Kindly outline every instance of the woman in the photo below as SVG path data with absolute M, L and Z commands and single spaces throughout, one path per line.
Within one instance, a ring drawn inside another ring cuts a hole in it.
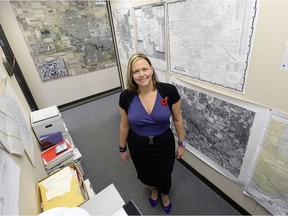
M 153 187 L 149 201 L 152 207 L 156 206 L 160 193 L 164 212 L 169 213 L 172 207 L 170 200 L 168 195 L 172 184 L 171 179 L 175 158 L 180 159 L 185 152 L 185 147 L 183 143 L 185 136 L 181 111 L 181 106 L 180 97 L 176 88 L 173 84 L 161 83 L 157 80 L 155 72 L 148 57 L 140 53 L 132 56 L 128 62 L 127 77 L 127 89 L 121 93 L 119 100 L 121 120 L 120 127 L 120 150 L 122 160 L 129 160 L 126 143 L 128 143 L 129 150 L 132 160 L 137 172 L 138 179 L 145 184 Z M 178 137 L 178 145 L 175 152 L 175 142 L 174 135 L 170 127 L 170 120 L 171 114 L 175 126 Z

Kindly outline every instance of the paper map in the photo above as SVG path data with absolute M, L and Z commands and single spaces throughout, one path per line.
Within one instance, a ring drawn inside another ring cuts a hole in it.
M 186 1 L 176 2 L 167 4 L 168 18 L 168 25 L 170 64 L 170 71 L 196 79 L 242 92 L 244 89 L 245 80 L 250 51 L 254 20 L 256 9 L 256 0 L 239 0 L 235 1 L 227 0 L 208 0 L 190 1 Z

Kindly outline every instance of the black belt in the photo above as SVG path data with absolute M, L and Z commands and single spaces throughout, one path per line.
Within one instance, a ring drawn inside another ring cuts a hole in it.
M 155 136 L 142 136 L 138 134 L 131 129 L 132 132 L 145 143 L 148 143 L 150 145 L 155 144 L 159 138 L 163 137 L 163 135 L 166 135 L 171 129 L 169 128 L 162 133 L 162 134 Z

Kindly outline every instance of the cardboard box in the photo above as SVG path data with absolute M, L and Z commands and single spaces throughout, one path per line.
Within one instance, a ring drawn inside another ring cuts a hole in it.
M 58 106 L 54 106 L 50 107 L 31 112 L 30 114 L 31 120 L 31 125 L 38 139 L 39 140 L 41 136 L 52 133 L 57 132 L 67 132 L 68 130 L 65 124 L 57 107 Z
M 60 117 L 61 119 L 61 115 L 59 110 L 56 105 L 53 106 L 37 110 L 30 113 L 31 121 L 31 123 L 36 123 L 40 121 L 47 120 L 47 119 Z
M 41 121 L 37 123 L 32 124 L 32 127 L 38 140 L 40 139 L 40 137 L 46 134 L 57 132 L 61 132 L 64 133 L 68 131 L 68 130 L 62 118 L 58 119 L 57 117 L 56 119 L 52 118 L 52 119 Z
M 48 176 L 38 182 L 38 185 L 40 196 L 42 210 L 45 211 L 52 208 L 59 207 L 77 207 L 88 201 L 89 197 L 87 191 L 87 189 L 82 176 L 76 165 L 73 163 L 65 167 L 52 173 Z M 71 167 L 72 172 L 70 170 Z

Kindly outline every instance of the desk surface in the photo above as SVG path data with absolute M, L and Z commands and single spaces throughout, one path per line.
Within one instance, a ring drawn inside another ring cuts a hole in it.
M 80 207 L 84 209 L 91 215 L 111 215 L 116 211 L 122 207 L 125 203 L 124 201 L 115 187 L 114 184 L 111 184 L 82 205 Z

